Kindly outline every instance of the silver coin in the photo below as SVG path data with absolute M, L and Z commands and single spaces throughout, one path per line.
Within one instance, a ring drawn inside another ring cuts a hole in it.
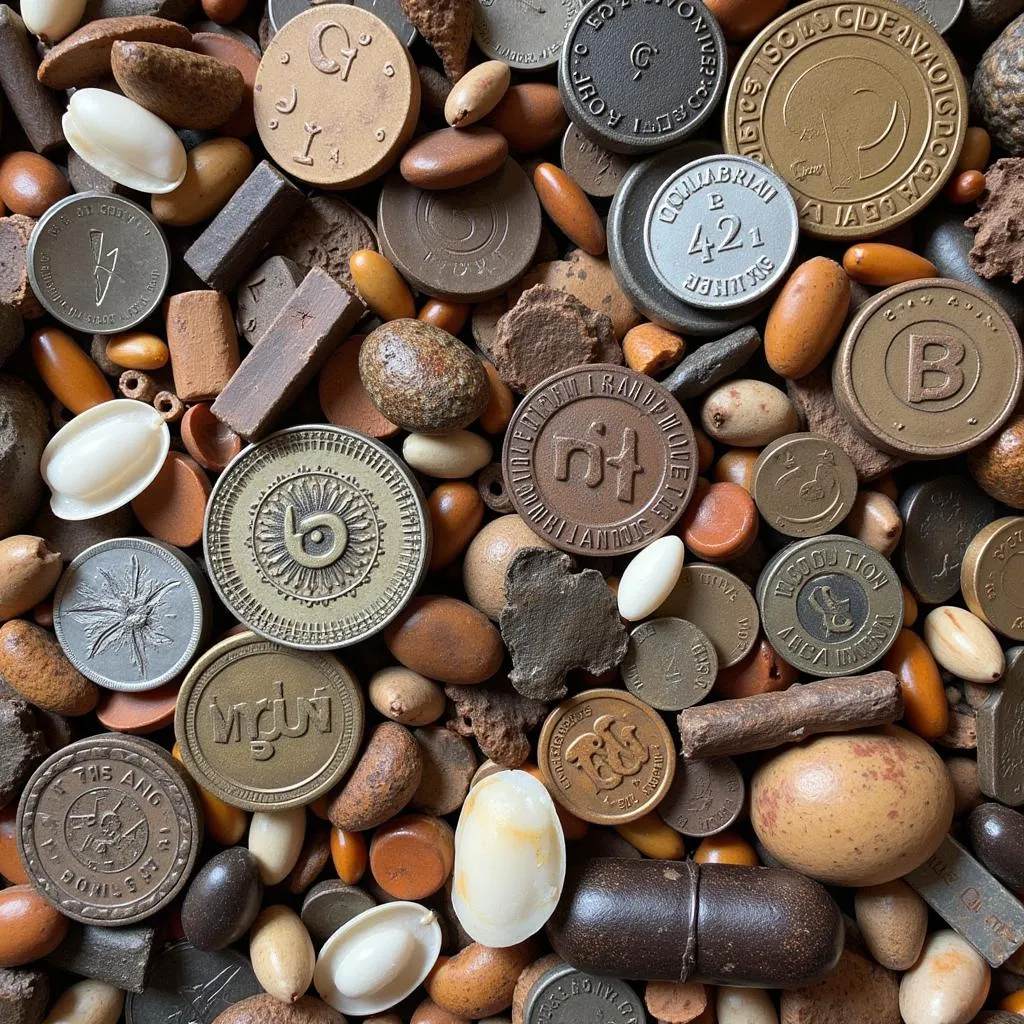
M 896 0 L 900 4 L 920 17 L 940 33 L 946 33 L 958 19 L 963 9 L 965 0 Z
M 664 286 L 687 303 L 706 309 L 731 309 L 748 304 L 767 294 L 784 276 L 795 254 L 799 233 L 799 221 L 795 203 L 784 181 L 764 165 L 745 157 L 719 154 L 694 161 L 669 175 L 650 201 L 644 224 L 644 244 L 649 262 Z
M 110 334 L 128 330 L 143 321 L 159 306 L 168 282 L 170 270 L 170 250 L 161 229 L 142 207 L 122 197 L 97 193 L 79 193 L 57 202 L 37 221 L 27 248 L 27 270 L 32 290 L 45 309 L 62 324 L 87 333 Z
M 395 34 L 400 41 L 407 47 L 411 47 L 417 39 L 417 30 L 405 15 L 399 0 L 350 0 L 354 6 L 374 14 L 382 20 Z
M 319 0 L 319 4 L 316 0 L 268 0 L 267 7 L 270 24 L 275 34 L 286 24 L 295 17 L 314 6 L 320 6 L 325 2 L 350 4 L 352 0 Z
M 144 538 L 116 538 L 93 545 L 72 561 L 58 583 L 53 600 L 54 629 L 64 653 L 81 673 L 107 689 L 132 692 L 152 689 L 184 673 L 207 636 L 209 598 L 205 580 L 187 555 L 172 546 Z
M 537 70 L 554 66 L 560 55 L 564 38 L 582 4 L 582 0 L 476 0 L 474 38 L 481 51 L 490 58 L 501 60 L 513 68 L 524 70 Z
M 562 169 L 589 195 L 599 198 L 607 198 L 613 196 L 621 180 L 634 163 L 632 158 L 605 149 L 582 133 L 576 125 L 570 124 L 562 140 L 560 154 Z

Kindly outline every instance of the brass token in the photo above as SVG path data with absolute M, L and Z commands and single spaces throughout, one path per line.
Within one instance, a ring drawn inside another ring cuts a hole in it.
M 597 824 L 616 825 L 632 822 L 654 809 L 666 794 L 675 772 L 676 757 L 673 738 L 659 714 L 627 691 L 612 689 L 594 689 L 565 700 L 552 711 L 543 725 L 538 742 L 538 762 L 548 787 L 561 804 L 581 819 Z
M 717 675 L 718 661 L 716 651 L 705 633 L 692 623 L 676 618 L 654 618 L 631 630 L 626 656 L 621 665 L 623 680 L 628 690 L 653 708 L 663 711 L 679 711 L 699 703 L 709 694 Z
M 728 89 L 724 122 L 725 149 L 772 166 L 788 184 L 796 202 L 802 230 L 815 237 L 829 239 L 863 239 L 903 224 L 931 202 L 952 174 L 969 124 L 966 86 L 953 55 L 935 28 L 900 4 L 882 0 L 850 4 L 836 0 L 811 0 L 781 14 L 751 42 L 736 67 Z
M 1002 518 L 987 525 L 971 541 L 961 564 L 961 586 L 967 607 L 991 627 L 1012 640 L 1024 642 L 1024 517 L 1015 516 Z

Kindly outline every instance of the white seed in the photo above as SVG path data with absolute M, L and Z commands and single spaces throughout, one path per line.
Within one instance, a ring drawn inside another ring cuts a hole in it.
M 249 829 L 248 848 L 257 860 L 261 879 L 265 885 L 275 885 L 284 880 L 297 862 L 305 836 L 306 818 L 305 808 L 300 807 L 274 812 L 257 811 L 253 813 Z
M 976 683 L 992 683 L 1001 678 L 1005 670 L 1005 657 L 999 642 L 990 628 L 980 619 L 967 610 L 952 606 L 942 606 L 932 610 L 925 619 L 923 633 L 926 644 L 938 663 L 948 671 L 965 680 Z
M 778 1024 L 778 1015 L 769 993 L 763 989 L 743 988 L 723 986 L 716 989 L 716 1011 L 718 1024 Z
M 469 431 L 460 430 L 444 435 L 409 434 L 403 444 L 403 456 L 409 466 L 429 476 L 440 479 L 464 479 L 486 466 L 492 459 L 492 446 L 486 439 Z
M 45 1018 L 44 1024 L 116 1024 L 123 1008 L 125 992 L 105 982 L 88 979 L 73 984 L 60 995 Z
M 673 591 L 682 571 L 685 554 L 683 542 L 679 537 L 673 535 L 659 538 L 634 556 L 621 575 L 617 596 L 619 614 L 628 621 L 638 621 L 654 613 Z
M 410 933 L 394 925 L 386 925 L 369 934 L 365 941 L 355 944 L 340 960 L 335 971 L 335 975 L 339 991 L 354 999 L 362 998 L 378 992 L 386 986 L 395 982 L 400 973 L 401 966 L 408 962 L 415 950 L 415 939 Z
M 492 60 L 474 66 L 454 85 L 445 102 L 444 113 L 447 121 L 451 126 L 465 127 L 475 123 L 491 112 L 505 94 L 510 83 L 511 69 L 502 61 Z
M 293 1003 L 306 992 L 313 978 L 316 956 L 310 936 L 299 916 L 289 907 L 277 905 L 265 908 L 258 916 L 251 929 L 249 950 L 251 964 L 257 979 L 266 991 L 284 1003 Z
M 43 42 L 51 45 L 63 39 L 78 27 L 86 8 L 86 0 L 22 0 L 20 12 L 27 29 Z

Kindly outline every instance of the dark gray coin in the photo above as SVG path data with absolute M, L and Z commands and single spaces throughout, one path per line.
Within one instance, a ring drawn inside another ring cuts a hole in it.
M 745 788 L 742 773 L 730 757 L 678 760 L 675 775 L 667 794 L 657 808 L 657 813 L 665 823 L 683 835 L 694 837 L 704 837 L 716 834 L 730 827 L 738 819 L 743 807 Z
M 539 70 L 557 64 L 565 36 L 582 4 L 581 0 L 476 0 L 474 38 L 481 51 L 489 58 L 501 60 L 513 68 L 524 70 Z
M 897 0 L 900 4 L 916 14 L 940 33 L 945 33 L 952 27 L 959 17 L 964 7 L 964 0 Z
M 64 325 L 86 333 L 109 334 L 128 330 L 147 318 L 158 307 L 168 283 L 170 268 L 170 253 L 166 239 L 158 225 L 142 207 L 122 197 L 96 193 L 75 194 L 52 205 L 37 222 L 27 247 L 27 267 L 31 288 L 45 309 Z
M 275 35 L 288 22 L 298 15 L 314 6 L 323 5 L 316 3 L 316 0 L 267 0 L 267 12 L 271 27 Z M 330 2 L 351 3 L 353 0 L 322 0 L 322 2 Z
M 523 1017 L 525 1024 L 595 1024 L 608 1021 L 624 1024 L 646 1024 L 647 1019 L 643 1002 L 630 985 L 619 979 L 588 974 L 577 970 L 568 964 L 558 964 L 542 975 L 530 989 L 524 1006 Z
M 128 994 L 125 1005 L 125 1024 L 211 1024 L 221 1012 L 238 1002 L 263 991 L 247 958 L 230 948 L 217 951 L 200 950 L 187 942 L 179 942 L 169 947 L 155 958 L 149 981 L 143 993 Z
M 600 198 L 607 198 L 613 195 L 625 174 L 635 162 L 630 157 L 609 151 L 583 134 L 574 124 L 570 124 L 562 139 L 560 154 L 562 169 L 589 195 Z
M 1006 656 L 1006 670 L 999 686 L 993 687 L 976 716 L 977 740 L 978 779 L 981 792 L 1011 807 L 1024 806 L 1024 702 L 1024 647 L 1018 646 L 1010 649 Z
M 328 879 L 313 886 L 305 896 L 300 913 L 301 919 L 315 944 L 321 945 L 336 931 L 354 917 L 376 906 L 374 899 L 362 889 L 345 883 L 338 879 Z
M 706 634 L 694 624 L 683 619 L 668 617 L 651 619 L 631 630 L 627 653 L 621 667 L 624 682 L 629 691 L 655 709 L 665 711 L 679 711 L 697 704 L 708 696 L 717 676 L 718 660 L 714 647 Z

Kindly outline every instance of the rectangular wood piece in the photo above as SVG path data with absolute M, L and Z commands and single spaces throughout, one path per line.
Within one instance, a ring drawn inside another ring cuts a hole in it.
M 61 123 L 62 106 L 60 95 L 44 86 L 37 80 L 36 73 L 39 61 L 28 33 L 20 17 L 7 4 L 0 4 L 0 84 L 13 111 L 33 148 L 39 153 L 45 153 L 66 144 Z

